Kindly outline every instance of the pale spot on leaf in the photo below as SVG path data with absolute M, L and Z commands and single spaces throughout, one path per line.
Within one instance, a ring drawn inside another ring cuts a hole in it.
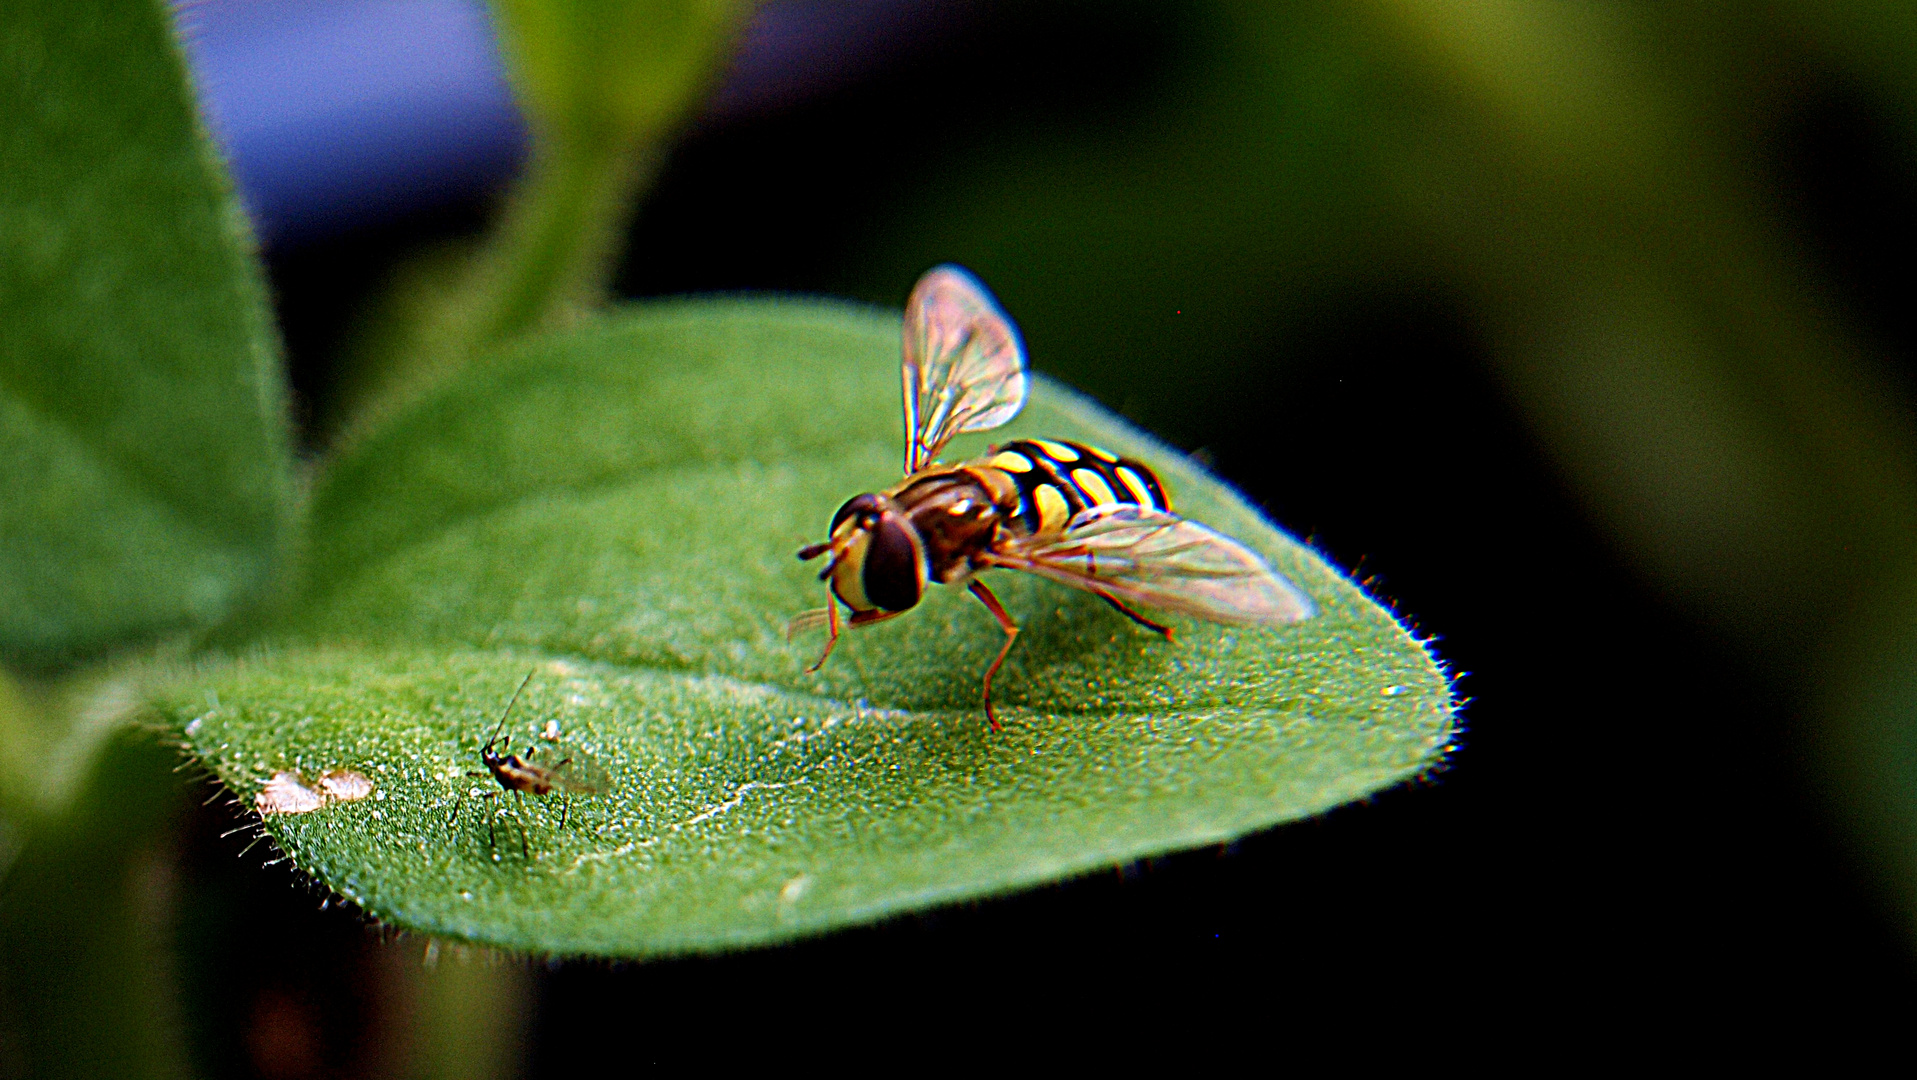
M 810 885 L 811 879 L 809 874 L 801 874 L 786 882 L 780 891 L 779 896 L 780 900 L 785 903 L 792 903 L 797 901 Z
M 287 771 L 276 772 L 255 797 L 256 808 L 263 814 L 306 813 L 317 809 L 325 804 L 325 797 L 305 786 L 298 774 Z
M 256 808 L 263 814 L 290 814 L 311 812 L 332 803 L 356 801 L 368 797 L 374 790 L 372 782 L 363 775 L 350 770 L 334 769 L 321 775 L 316 789 L 308 787 L 299 773 L 283 770 L 275 773 L 255 797 Z
M 320 786 L 325 795 L 335 801 L 353 801 L 365 798 L 373 793 L 373 783 L 366 777 L 352 770 L 336 769 L 323 774 L 320 778 Z

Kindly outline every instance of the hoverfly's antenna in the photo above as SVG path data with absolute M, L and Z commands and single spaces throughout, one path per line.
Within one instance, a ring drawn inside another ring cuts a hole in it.
M 818 580 L 823 581 L 828 580 L 837 568 L 852 542 L 850 536 L 818 544 L 809 545 L 798 552 L 798 557 L 803 561 L 809 561 L 823 555 L 830 555 L 819 574 Z
M 537 668 L 529 671 L 510 699 L 508 704 L 492 736 L 485 745 L 488 750 L 495 744 L 504 725 L 511 712 L 518 697 L 536 672 Z
M 809 545 L 798 552 L 798 556 L 801 561 L 809 561 L 823 555 L 830 555 L 818 576 L 819 581 L 828 580 L 837 568 L 843 555 L 845 546 L 848 541 L 840 540 L 833 540 L 828 542 Z

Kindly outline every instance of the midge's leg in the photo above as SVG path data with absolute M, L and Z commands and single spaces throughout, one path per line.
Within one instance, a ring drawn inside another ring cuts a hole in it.
M 460 810 L 467 795 L 467 791 L 461 790 L 456 797 L 455 805 L 447 823 L 447 827 L 450 831 L 456 823 Z M 469 777 L 482 778 L 490 774 L 468 771 L 465 775 Z
M 516 804 L 516 818 L 522 838 L 522 855 L 530 861 L 530 851 L 525 824 L 524 797 L 522 791 L 515 790 Z
M 1095 594 L 1104 600 L 1122 614 L 1142 627 L 1162 635 L 1168 642 L 1173 640 L 1173 629 L 1167 625 L 1161 624 L 1142 615 L 1132 609 L 1117 598 L 1106 593 L 1094 590 Z
M 996 717 L 991 698 L 992 680 L 1008 654 L 1020 632 L 1020 628 L 1009 615 L 995 596 L 983 582 L 974 579 L 969 586 L 969 591 L 983 603 L 997 620 L 1007 637 L 998 654 L 983 676 L 984 706 L 991 729 L 996 732 L 1002 729 Z

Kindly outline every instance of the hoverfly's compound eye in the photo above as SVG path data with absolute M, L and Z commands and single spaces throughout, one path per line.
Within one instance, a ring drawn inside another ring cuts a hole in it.
M 916 532 L 908 522 L 894 514 L 885 514 L 871 530 L 871 538 L 864 555 L 862 571 L 862 582 L 867 599 L 879 608 L 893 612 L 908 610 L 919 602 L 924 583 L 922 548 Z
M 828 534 L 835 535 L 846 520 L 855 516 L 862 518 L 875 518 L 881 515 L 887 507 L 885 501 L 877 494 L 868 493 L 854 497 L 846 502 L 833 517 Z

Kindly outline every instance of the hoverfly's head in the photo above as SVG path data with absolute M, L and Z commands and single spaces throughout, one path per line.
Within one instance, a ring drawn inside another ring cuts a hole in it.
M 918 604 L 926 582 L 924 544 L 916 529 L 887 496 L 869 493 L 854 497 L 842 506 L 833 518 L 828 542 L 804 547 L 798 555 L 804 561 L 829 553 L 831 557 L 821 574 L 821 580 L 830 580 L 833 593 L 856 612 L 906 610 Z

